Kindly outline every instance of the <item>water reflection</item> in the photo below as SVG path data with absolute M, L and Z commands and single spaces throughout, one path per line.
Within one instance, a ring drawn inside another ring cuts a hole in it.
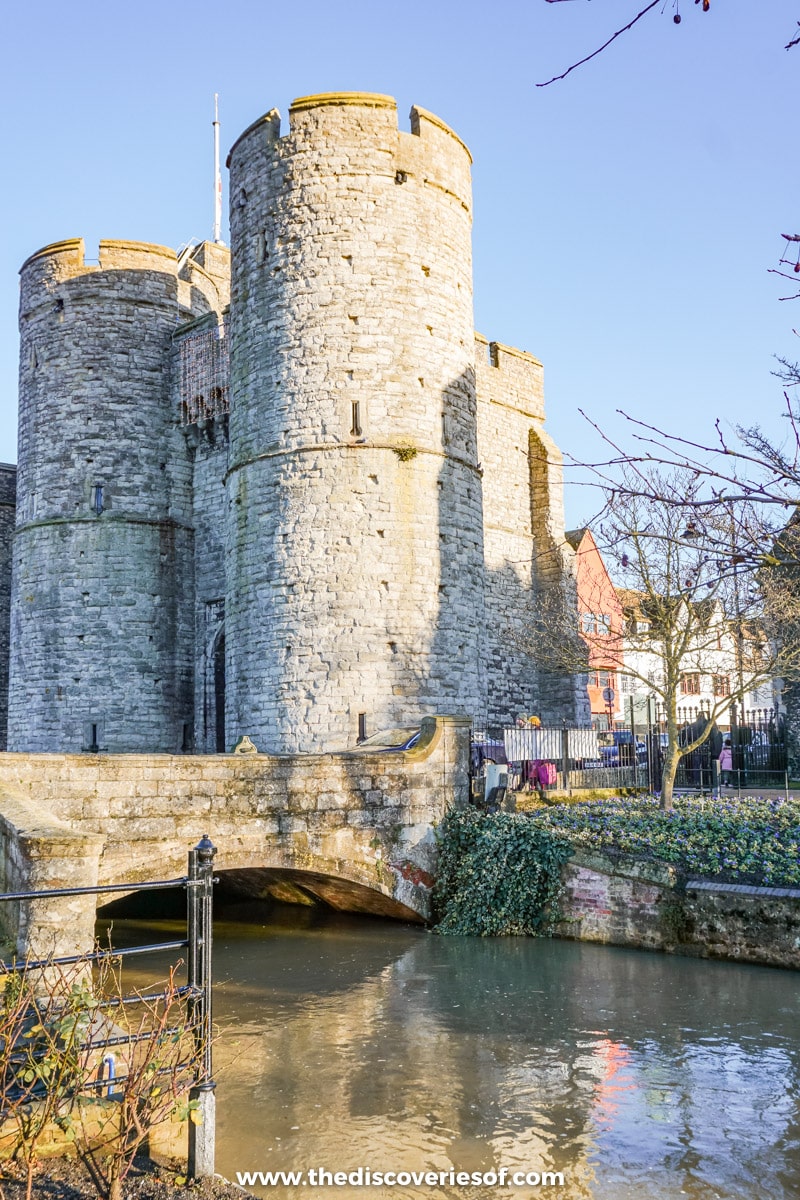
M 388 923 L 284 908 L 280 919 L 255 920 L 252 907 L 230 912 L 216 927 L 216 1015 L 224 1030 L 216 1055 L 219 1072 L 218 1170 L 232 1178 L 237 1171 L 356 1170 L 561 1171 L 565 1188 L 516 1189 L 515 1195 L 555 1194 L 573 1200 L 741 1200 L 794 1198 L 800 1173 L 798 984 L 794 973 L 554 941 L 518 939 L 446 939 Z M 512 1193 L 495 1188 L 446 1185 L 390 1188 L 332 1187 L 321 1193 L 338 1196 L 482 1198 Z M 275 1186 L 251 1189 L 279 1200 L 317 1194 L 307 1187 Z M 152 938 L 155 927 L 116 922 L 115 939 Z

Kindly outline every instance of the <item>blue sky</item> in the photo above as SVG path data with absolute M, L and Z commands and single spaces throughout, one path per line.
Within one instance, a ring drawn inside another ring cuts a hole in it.
M 17 269 L 30 253 L 53 240 L 83 235 L 90 257 L 103 236 L 172 244 L 210 236 L 213 216 L 211 124 L 214 91 L 220 94 L 223 151 L 255 118 L 276 105 L 285 116 L 293 96 L 333 90 L 379 91 L 396 96 L 403 129 L 412 102 L 432 110 L 453 126 L 473 152 L 475 323 L 484 336 L 529 350 L 544 361 L 548 427 L 564 451 L 585 459 L 599 454 L 596 438 L 577 413 L 580 407 L 613 432 L 617 407 L 693 436 L 710 432 L 716 416 L 731 424 L 759 422 L 780 438 L 780 386 L 771 376 L 774 353 L 800 357 L 791 327 L 800 328 L 800 306 L 778 302 L 790 285 L 768 273 L 782 251 L 781 233 L 800 232 L 798 160 L 794 147 L 800 50 L 784 51 L 800 17 L 797 0 L 713 0 L 709 14 L 685 0 L 679 27 L 669 0 L 588 65 L 548 89 L 534 86 L 593 49 L 640 8 L 635 0 L 474 2 L 443 0 L 266 5 L 240 0 L 109 5 L 77 0 L 70 6 L 46 0 L 6 17 L 3 45 L 5 185 L 1 192 L 0 327 L 0 460 L 16 460 Z M 568 522 L 576 525 L 591 512 L 585 494 L 568 492 Z

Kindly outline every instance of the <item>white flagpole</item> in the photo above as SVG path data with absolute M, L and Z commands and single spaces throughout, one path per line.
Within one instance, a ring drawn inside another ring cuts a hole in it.
M 215 243 L 221 243 L 222 199 L 222 184 L 220 166 L 219 138 L 218 101 L 218 94 L 214 95 L 214 119 L 213 123 L 214 137 L 214 186 L 215 190 L 213 239 Z

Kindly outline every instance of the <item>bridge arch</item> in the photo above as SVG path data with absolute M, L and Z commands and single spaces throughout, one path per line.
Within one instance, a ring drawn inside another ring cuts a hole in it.
M 389 889 L 364 883 L 341 875 L 332 875 L 319 871 L 286 867 L 250 867 L 217 872 L 220 888 L 251 899 L 270 899 L 289 904 L 321 904 L 335 911 L 382 917 L 423 925 L 425 918 L 418 910 L 394 898 Z

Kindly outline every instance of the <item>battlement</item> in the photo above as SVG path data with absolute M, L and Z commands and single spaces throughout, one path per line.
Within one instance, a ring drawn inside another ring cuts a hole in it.
M 488 343 L 490 366 L 515 374 L 521 378 L 532 371 L 536 375 L 543 369 L 541 361 L 528 352 L 493 341 Z
M 72 238 L 62 240 L 48 245 L 36 251 L 25 260 L 20 269 L 20 274 L 26 271 L 31 264 L 38 260 L 56 258 L 66 263 L 82 266 L 84 262 L 85 245 L 83 238 Z
M 415 179 L 423 185 L 432 185 L 452 194 L 469 210 L 471 153 L 462 139 L 439 117 L 418 106 L 413 106 L 410 113 L 410 133 L 398 129 L 396 100 L 388 95 L 357 92 L 333 92 L 301 97 L 292 102 L 289 111 L 289 132 L 281 136 L 281 116 L 275 108 L 248 127 L 234 144 L 228 156 L 227 166 L 242 152 L 242 144 L 255 136 L 256 146 L 246 150 L 248 158 L 252 152 L 287 154 L 312 150 L 320 143 L 330 148 L 364 146 L 365 157 L 360 169 L 386 174 L 399 184 Z M 348 157 L 348 174 L 356 166 Z
M 528 416 L 544 420 L 543 377 L 543 364 L 530 353 L 496 342 L 491 342 L 476 332 L 475 338 L 478 391 L 480 398 L 503 404 L 516 409 Z
M 201 267 L 212 277 L 222 279 L 230 277 L 230 249 L 226 244 L 204 241 L 192 250 L 190 257 L 193 263 Z
M 36 264 L 68 277 L 74 274 L 91 271 L 115 269 L 151 269 L 164 270 L 164 260 L 177 264 L 177 254 L 170 248 L 155 244 L 115 239 L 102 239 L 99 248 L 99 259 L 98 263 L 86 262 L 84 238 L 79 237 L 62 240 L 45 246 L 28 257 L 20 269 L 21 276 Z
M 179 302 L 188 314 L 199 315 L 209 310 L 219 313 L 228 306 L 230 295 L 230 249 L 225 245 L 204 242 L 179 256 L 172 248 L 157 244 L 119 239 L 104 239 L 100 241 L 97 262 L 86 261 L 84 239 L 72 238 L 48 245 L 37 251 L 26 260 L 20 271 L 23 281 L 24 311 L 30 311 L 32 298 L 38 294 L 48 298 L 54 286 L 86 276 L 97 279 L 110 272 L 154 272 L 159 275 L 179 278 L 181 282 Z
M 183 309 L 195 317 L 201 316 L 208 311 L 216 313 L 218 317 L 228 307 L 230 300 L 230 282 L 231 264 L 230 251 L 227 246 L 206 241 L 181 255 L 178 261 L 179 301 Z
M 352 106 L 362 108 L 388 108 L 396 112 L 396 102 L 393 97 L 383 94 L 355 92 L 334 92 L 309 95 L 294 99 L 290 106 L 290 121 L 293 114 L 306 110 L 330 106 Z
M 298 98 L 293 101 L 289 111 L 291 132 L 301 126 L 297 119 L 299 114 L 327 107 L 337 108 L 348 107 L 374 111 L 388 110 L 395 118 L 394 127 L 396 128 L 397 105 L 393 97 L 381 94 L 354 92 L 338 92 L 313 95 Z M 411 136 L 426 137 L 435 131 L 434 136 L 443 133 L 458 144 L 472 162 L 470 151 L 460 137 L 443 121 L 436 115 L 421 107 L 414 105 L 410 111 Z
M 411 134 L 422 138 L 431 137 L 439 137 L 442 133 L 448 138 L 454 140 L 462 149 L 471 164 L 473 160 L 470 150 L 460 137 L 447 124 L 434 114 L 418 106 L 412 106 L 410 112 Z
M 94 282 L 102 280 L 105 292 L 107 279 L 114 278 L 113 272 L 155 272 L 162 278 L 162 291 L 164 276 L 170 276 L 176 283 L 168 282 L 168 290 L 175 291 L 177 287 L 177 257 L 174 251 L 164 246 L 123 240 L 105 239 L 100 242 L 98 262 L 86 262 L 84 238 L 72 238 L 50 244 L 37 251 L 26 260 L 20 270 L 21 286 L 20 313 L 24 320 L 40 304 L 53 302 L 55 291 L 60 286 L 84 279 Z M 63 306 L 64 296 L 57 302 Z
M 173 249 L 161 245 L 123 240 L 105 239 L 100 241 L 99 250 L 99 270 L 124 270 L 122 269 L 169 271 L 177 273 L 177 254 Z

